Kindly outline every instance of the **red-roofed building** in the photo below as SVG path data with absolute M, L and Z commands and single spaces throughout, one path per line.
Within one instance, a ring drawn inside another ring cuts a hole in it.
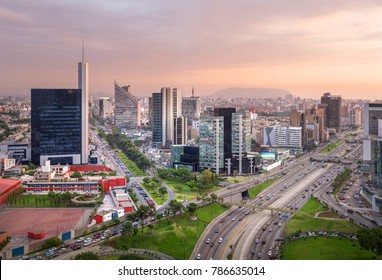
M 21 188 L 21 181 L 19 180 L 4 179 L 0 179 L 0 205 L 2 205 L 6 202 L 8 195 Z
M 70 166 L 70 168 L 69 172 L 107 172 L 112 172 L 113 170 L 105 166 L 99 165 L 72 165 L 74 166 Z

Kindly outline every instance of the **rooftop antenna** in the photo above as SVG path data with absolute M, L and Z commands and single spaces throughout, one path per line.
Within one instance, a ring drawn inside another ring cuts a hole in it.
M 194 97 L 194 85 L 193 83 L 192 90 L 192 97 Z
M 84 40 L 82 40 L 82 62 L 84 62 Z

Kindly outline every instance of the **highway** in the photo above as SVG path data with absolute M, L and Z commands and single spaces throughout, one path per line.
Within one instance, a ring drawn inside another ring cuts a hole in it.
M 357 224 L 369 227 L 374 227 L 366 217 L 357 213 L 345 215 L 346 209 L 336 201 L 335 197 L 330 193 L 332 181 L 345 169 L 344 165 L 333 163 L 328 163 L 324 166 L 320 163 L 308 163 L 308 155 L 293 163 L 295 168 L 296 164 L 300 167 L 295 169 L 290 167 L 279 170 L 268 176 L 275 176 L 280 173 L 287 171 L 287 175 L 280 179 L 261 193 L 257 198 L 240 207 L 234 206 L 228 214 L 224 213 L 212 222 L 206 229 L 196 245 L 191 257 L 193 260 L 199 253 L 201 259 L 273 259 L 278 257 L 279 250 L 278 245 L 288 218 L 307 202 L 311 194 L 325 203 L 345 219 L 351 219 Z M 346 143 L 332 152 L 326 154 L 327 157 L 346 157 L 356 162 L 360 155 L 360 145 Z M 228 196 L 235 192 L 241 192 L 253 186 L 253 179 L 220 191 L 219 196 Z M 357 164 L 353 163 L 350 168 L 355 169 Z

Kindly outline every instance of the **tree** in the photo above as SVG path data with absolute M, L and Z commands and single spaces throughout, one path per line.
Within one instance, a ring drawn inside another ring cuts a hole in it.
M 187 208 L 188 214 L 189 212 L 191 216 L 194 216 L 197 209 L 197 204 L 196 204 L 192 202 L 188 204 Z
M 161 197 L 165 197 L 163 196 L 167 193 L 167 189 L 166 188 L 162 186 L 163 187 L 158 188 L 158 193 L 159 193 Z
M 210 197 L 212 202 L 216 202 L 218 198 L 218 197 L 215 193 L 211 193 L 213 194 L 210 194 Z
M 99 260 L 98 256 L 96 255 L 92 252 L 85 252 L 78 254 L 75 256 L 75 260 Z
M 125 222 L 123 227 L 122 230 L 121 234 L 123 235 L 128 234 L 130 237 L 131 232 L 133 228 L 132 223 L 130 222 Z
M 82 178 L 82 174 L 80 172 L 76 171 L 69 177 L 74 178 Z
M 125 177 L 126 181 L 126 184 L 130 182 L 130 178 L 127 174 Z
M 372 229 L 361 229 L 358 233 L 357 235 L 361 248 L 372 251 L 376 256 L 377 257 L 381 256 L 382 254 L 382 228 L 374 228 Z

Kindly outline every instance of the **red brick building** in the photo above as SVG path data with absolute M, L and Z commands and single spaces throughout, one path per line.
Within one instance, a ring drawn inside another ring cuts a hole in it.
M 8 196 L 15 191 L 21 188 L 21 181 L 19 180 L 4 179 L 0 179 L 0 205 L 3 205 L 6 201 Z

